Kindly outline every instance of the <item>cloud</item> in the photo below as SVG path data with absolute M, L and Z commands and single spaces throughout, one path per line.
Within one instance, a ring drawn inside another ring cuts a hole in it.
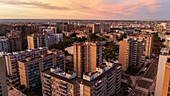
M 160 2 L 160 0 L 121 0 L 117 1 L 113 0 L 65 0 L 63 1 L 67 1 L 67 5 L 69 8 L 73 8 L 78 12 L 83 12 L 90 15 L 90 14 L 94 16 L 99 16 L 107 17 L 111 16 L 116 17 L 118 15 L 136 15 L 136 11 L 137 13 L 139 9 L 146 9 L 143 11 L 155 12 L 161 6 L 157 4 L 161 3 Z M 86 8 L 83 7 L 85 6 Z
M 149 14 L 155 13 L 159 14 L 160 10 L 163 10 L 161 6 L 160 2 L 164 2 L 164 0 L 0 0 L 0 4 L 6 4 L 7 6 L 6 8 L 12 5 L 14 5 L 13 8 L 18 8 L 17 10 L 23 10 L 25 11 L 26 10 L 33 13 L 32 15 L 39 16 L 42 18 L 40 15 L 49 16 L 49 18 L 53 18 L 50 16 L 53 16 L 55 18 L 80 18 L 99 19 L 109 19 L 125 17 L 129 17 L 133 19 L 135 16 L 135 18 L 138 17 L 146 16 L 147 13 L 151 13 Z M 17 11 L 15 9 L 11 10 L 13 11 Z M 37 10 L 34 9 L 38 8 L 37 9 Z M 48 11 L 48 12 L 45 11 L 49 10 Z
M 33 1 L 35 2 L 27 2 L 15 0 L 0 0 L 0 3 L 4 4 L 15 5 L 19 5 L 32 6 L 45 9 L 56 10 L 70 10 L 70 8 L 66 7 L 62 7 L 56 6 L 49 4 L 41 2 Z

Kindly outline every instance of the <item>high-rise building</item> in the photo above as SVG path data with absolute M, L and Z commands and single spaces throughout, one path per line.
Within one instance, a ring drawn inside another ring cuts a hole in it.
M 40 84 L 41 79 L 40 75 L 41 71 L 43 71 L 55 66 L 59 66 L 60 68 L 64 69 L 64 64 L 65 60 L 64 62 L 65 57 L 64 52 L 63 52 L 59 50 L 52 50 L 47 53 L 49 54 L 42 54 L 41 56 L 33 58 L 29 57 L 26 58 L 26 60 L 23 60 L 18 62 L 19 64 L 20 80 L 21 85 L 25 85 L 27 89 L 28 88 L 33 88 L 38 87 L 41 83 Z
M 153 35 L 151 34 L 134 34 L 127 37 L 134 38 L 138 38 L 138 39 L 143 41 L 143 55 L 147 57 L 152 57 L 153 41 Z
M 52 29 L 44 29 L 43 32 L 44 35 L 49 35 L 53 33 Z
M 4 55 L 5 59 L 7 74 L 8 75 L 10 79 L 16 81 L 14 80 L 19 80 L 19 72 L 18 61 L 20 61 L 24 60 L 28 57 L 29 57 L 33 58 L 38 57 L 43 54 L 46 54 L 48 49 L 49 48 L 43 47 L 45 48 L 31 49 L 33 50 L 27 49 L 29 50 L 17 52 L 7 53 Z
M 128 67 L 132 66 L 133 65 L 139 68 L 141 65 L 141 63 L 142 59 L 141 61 L 142 53 L 143 49 L 141 48 L 143 47 L 142 44 L 142 40 L 139 40 L 135 38 L 126 38 L 124 39 L 122 40 L 124 41 L 120 41 L 119 50 L 119 63 L 122 64 L 122 70 L 126 71 Z
M 108 24 L 104 24 L 100 25 L 102 26 L 102 31 L 105 32 L 110 32 L 110 26 L 112 25 Z
M 165 43 L 166 47 L 170 48 L 170 35 L 167 39 L 166 37 Z
M 4 61 L 3 63 L 4 59 L 1 55 L 0 60 L 0 69 L 1 67 L 0 72 L 0 96 L 8 96 L 7 85 L 6 80 L 5 69 L 5 65 Z
M 48 40 L 47 36 L 40 34 L 30 34 L 32 35 L 28 35 L 27 38 L 28 45 L 28 49 L 35 49 L 41 47 L 48 47 Z
M 92 31 L 92 33 L 97 33 L 110 32 L 110 27 L 111 25 L 110 24 L 106 24 L 96 23 L 97 24 L 93 24 Z
M 102 45 L 98 43 L 88 42 L 84 42 L 86 43 L 75 43 L 74 46 L 74 71 L 79 75 L 77 76 L 82 77 L 83 73 L 86 72 L 94 72 L 96 70 L 96 66 L 102 65 Z
M 169 53 L 170 49 L 168 48 L 162 48 L 161 50 L 161 54 L 159 56 L 159 60 L 158 67 L 157 76 L 156 83 L 155 96 L 170 96 L 170 57 Z
M 20 51 L 22 50 L 21 43 L 21 38 L 18 36 L 13 36 L 15 35 L 11 36 L 8 36 L 8 40 L 9 44 L 8 42 L 9 46 L 9 52 Z
M 69 24 L 66 22 L 58 22 L 56 23 L 57 31 L 58 32 L 66 31 L 71 32 L 69 31 L 74 29 L 74 25 L 73 24 Z
M 55 27 L 51 27 L 52 33 L 52 34 L 56 34 L 57 32 L 57 28 Z
M 8 44 L 8 38 L 7 38 L 4 36 L 0 36 L 0 51 L 8 52 L 9 47 Z
M 96 67 L 96 70 L 93 72 L 84 73 L 82 78 L 77 77 L 77 74 L 73 72 L 65 73 L 67 72 L 62 71 L 59 67 L 57 68 L 52 68 L 49 70 L 43 71 L 41 74 L 42 88 L 42 92 L 43 96 L 59 96 L 57 95 L 64 96 L 111 96 L 118 93 L 120 90 L 121 71 L 121 66 L 122 65 L 118 64 L 111 63 L 111 64 L 103 66 Z
M 63 41 L 63 34 L 52 34 L 48 35 L 48 42 L 49 46 L 51 44 L 57 43 L 56 44 L 61 41 Z
M 95 23 L 97 24 L 93 24 L 92 33 L 101 33 L 101 24 L 99 23 Z

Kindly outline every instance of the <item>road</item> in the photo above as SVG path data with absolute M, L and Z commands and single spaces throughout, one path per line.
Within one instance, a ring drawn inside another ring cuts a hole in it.
M 154 62 L 153 60 L 152 66 L 151 64 L 150 69 L 149 67 L 147 71 L 144 75 L 143 78 L 147 78 L 149 80 L 145 80 L 141 79 L 137 80 L 136 84 L 140 87 L 147 89 L 149 89 L 153 82 L 153 81 L 150 80 L 154 80 L 156 76 L 157 72 L 158 65 L 158 61 L 157 58 Z
M 8 85 L 7 86 L 8 92 L 8 96 L 28 96 L 26 95 L 19 90 L 14 87 L 13 86 L 10 81 L 7 81 Z M 7 80 L 8 80 L 8 79 L 7 78 Z
M 140 91 L 142 90 L 134 89 L 130 96 L 146 96 L 146 92 Z
M 150 67 L 146 73 L 145 73 L 143 77 L 148 78 L 153 80 L 154 79 L 155 79 L 157 73 L 158 65 L 158 59 L 156 59 Z
M 8 88 L 8 96 L 28 96 L 24 94 L 15 88 L 10 86 L 6 87 Z M 11 87 L 12 89 L 13 90 L 10 89 Z
M 146 72 L 143 77 L 142 77 L 136 81 L 136 88 L 131 92 L 132 93 L 128 95 L 130 96 L 147 96 L 148 91 L 150 90 L 151 86 L 153 86 L 154 83 L 152 82 L 155 80 L 157 72 L 158 66 L 158 59 L 156 59 L 152 62 L 151 66 L 147 69 L 149 70 L 146 70 Z
M 147 89 L 149 89 L 152 84 L 153 83 L 148 81 L 142 80 L 138 80 L 137 82 L 137 86 Z

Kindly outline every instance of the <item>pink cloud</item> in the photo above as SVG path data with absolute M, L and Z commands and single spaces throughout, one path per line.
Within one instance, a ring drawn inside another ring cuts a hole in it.
M 162 6 L 158 5 L 160 2 L 160 0 L 122 0 L 118 2 L 113 1 L 108 3 L 108 0 L 32 0 L 28 1 L 24 0 L 24 1 L 17 0 L 13 1 L 9 0 L 0 0 L 0 3 L 11 5 L 14 5 L 18 7 L 18 5 L 28 6 L 32 6 L 34 8 L 38 8 L 42 10 L 49 10 L 49 11 L 53 10 L 53 12 L 57 12 L 61 14 L 63 14 L 62 13 L 66 15 L 66 12 L 70 16 L 78 18 L 78 17 L 83 18 L 97 18 L 95 19 L 104 18 L 111 18 L 109 17 L 115 18 L 119 15 L 136 15 L 135 13 L 140 9 L 144 9 L 144 11 L 153 12 L 157 11 L 159 7 L 161 7 Z M 33 9 L 32 11 L 34 11 Z

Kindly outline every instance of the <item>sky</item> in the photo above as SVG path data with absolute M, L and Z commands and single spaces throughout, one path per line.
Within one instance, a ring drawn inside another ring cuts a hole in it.
M 110 20 L 170 20 L 170 0 L 0 0 L 0 19 L 91 19 Z

